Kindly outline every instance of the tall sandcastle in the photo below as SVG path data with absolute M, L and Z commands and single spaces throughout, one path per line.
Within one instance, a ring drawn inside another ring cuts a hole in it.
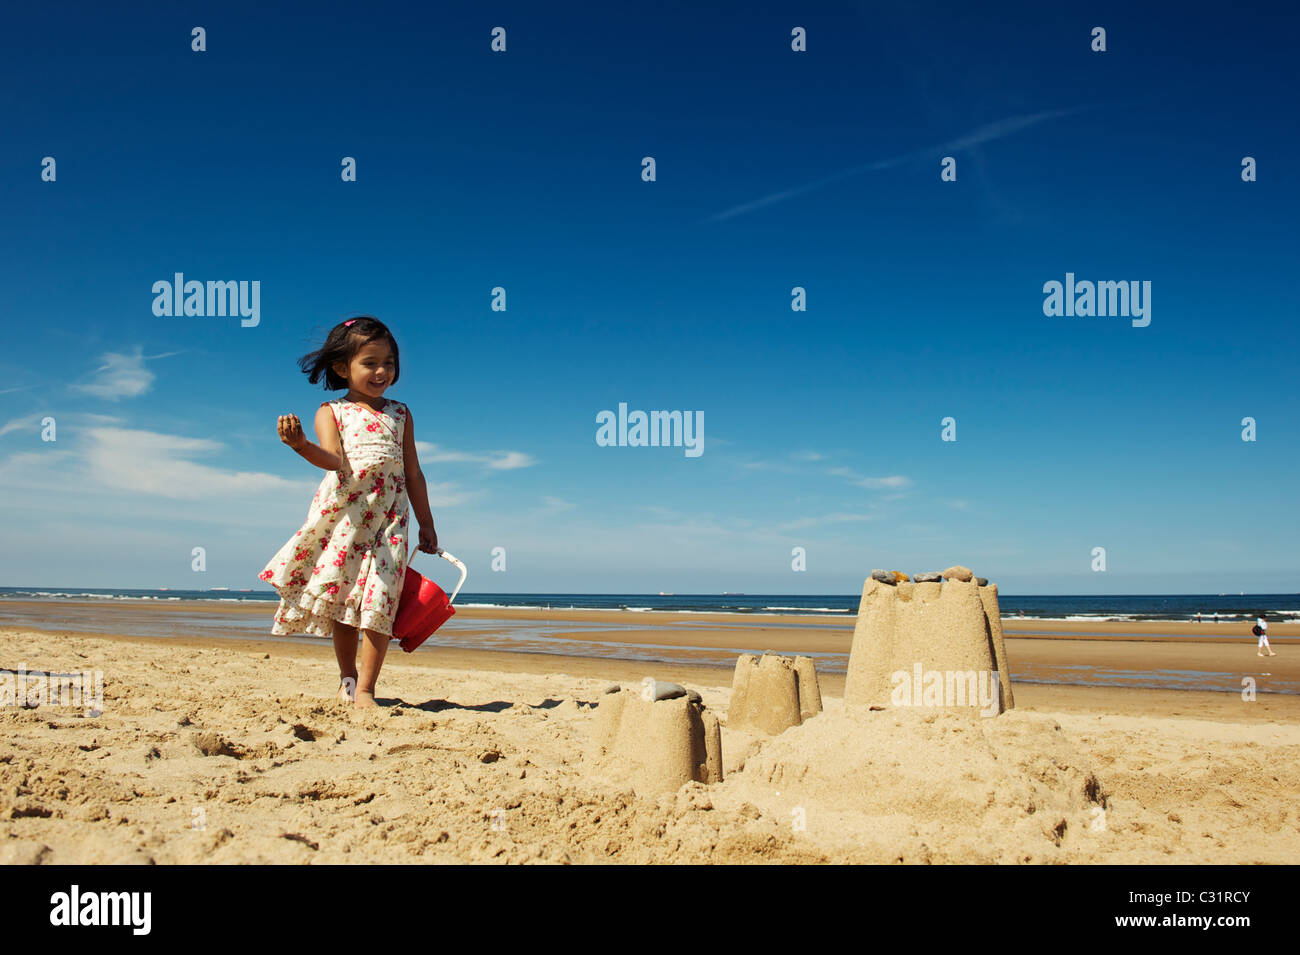
M 940 707 L 981 715 L 996 715 L 1014 706 L 996 586 L 959 565 L 940 573 L 916 574 L 914 580 L 896 571 L 876 571 L 865 581 L 856 622 L 844 692 L 845 704 L 867 704 L 874 707 L 906 706 L 930 709 Z

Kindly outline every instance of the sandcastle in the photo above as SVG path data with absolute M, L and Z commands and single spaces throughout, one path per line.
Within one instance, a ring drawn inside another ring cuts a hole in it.
M 758 658 L 750 653 L 738 656 L 733 682 L 731 702 L 727 714 L 727 728 L 738 728 L 772 735 L 776 735 L 822 711 L 821 695 L 813 661 L 805 656 L 791 658 L 768 654 Z
M 845 704 L 866 704 L 876 707 L 900 706 L 943 707 L 989 717 L 1014 707 L 996 587 L 964 567 L 954 566 L 940 574 L 916 574 L 914 582 L 893 571 L 873 571 L 865 582 L 858 613 L 844 690 Z
M 593 740 L 587 757 L 596 762 L 612 766 L 617 774 L 627 779 L 638 794 L 674 791 L 692 780 L 707 784 L 721 781 L 723 774 L 720 725 L 717 717 L 706 709 L 695 693 L 664 699 L 660 688 L 675 685 L 656 683 L 652 693 L 648 687 L 638 692 L 621 688 L 602 698 L 597 709 Z

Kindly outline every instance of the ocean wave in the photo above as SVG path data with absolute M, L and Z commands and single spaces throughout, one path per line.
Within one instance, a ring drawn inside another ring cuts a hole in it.
M 763 611 L 772 612 L 788 611 L 806 613 L 856 613 L 856 609 L 850 608 L 806 607 L 768 606 L 761 608 Z
M 516 604 L 479 603 L 477 602 L 464 602 L 455 606 L 466 609 L 470 608 L 481 609 L 531 609 L 540 610 L 549 608 L 539 605 Z
M 0 599 L 50 599 L 73 600 L 97 600 L 126 602 L 141 601 L 166 601 L 171 602 L 192 601 L 264 603 L 273 598 L 265 597 L 234 597 L 188 596 L 168 594 L 155 595 L 147 594 L 110 594 L 69 591 L 8 591 L 0 594 Z
M 1142 618 L 1133 615 L 1115 614 L 1079 614 L 1060 617 L 1035 617 L 1031 619 L 1047 621 L 1057 620 L 1065 622 L 1088 621 L 1105 621 L 1128 622 L 1136 621 Z
M 1111 622 L 1196 624 L 1195 615 L 1111 614 L 1084 614 L 1061 616 L 1053 616 L 1002 611 L 1001 618 L 1005 621 L 1068 622 Z M 1219 614 L 1203 613 L 1201 622 L 1210 623 L 1244 623 L 1253 622 L 1254 614 Z M 1286 613 L 1274 611 L 1269 614 L 1270 619 L 1286 616 Z

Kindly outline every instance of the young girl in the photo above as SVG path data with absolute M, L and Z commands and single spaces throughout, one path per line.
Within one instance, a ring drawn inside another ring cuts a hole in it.
M 278 417 L 278 437 L 313 465 L 327 470 L 310 505 L 306 522 L 261 571 L 259 578 L 271 584 L 281 597 L 271 632 L 277 634 L 311 633 L 332 637 L 340 672 L 339 700 L 360 707 L 374 707 L 375 684 L 391 637 L 407 565 L 408 495 L 419 523 L 418 550 L 433 553 L 438 544 L 427 496 L 427 486 L 416 457 L 411 414 L 404 403 L 382 397 L 399 376 L 398 345 L 386 326 L 373 317 L 361 316 L 335 325 L 321 348 L 301 358 L 298 364 L 313 385 L 324 377 L 327 390 L 348 389 L 344 397 L 320 404 L 314 420 L 319 445 L 306 440 L 299 419 L 293 414 Z M 365 636 L 359 671 L 357 666 L 358 626 Z

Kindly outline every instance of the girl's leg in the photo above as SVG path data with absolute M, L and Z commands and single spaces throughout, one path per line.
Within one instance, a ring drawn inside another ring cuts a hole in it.
M 333 642 L 340 673 L 340 700 L 354 698 L 358 675 L 356 662 L 358 642 L 358 632 L 355 626 L 335 621 L 333 628 Z
M 362 648 L 355 705 L 363 708 L 375 705 L 374 694 L 377 678 L 386 654 L 392 636 L 367 629 L 362 631 L 364 640 Z

